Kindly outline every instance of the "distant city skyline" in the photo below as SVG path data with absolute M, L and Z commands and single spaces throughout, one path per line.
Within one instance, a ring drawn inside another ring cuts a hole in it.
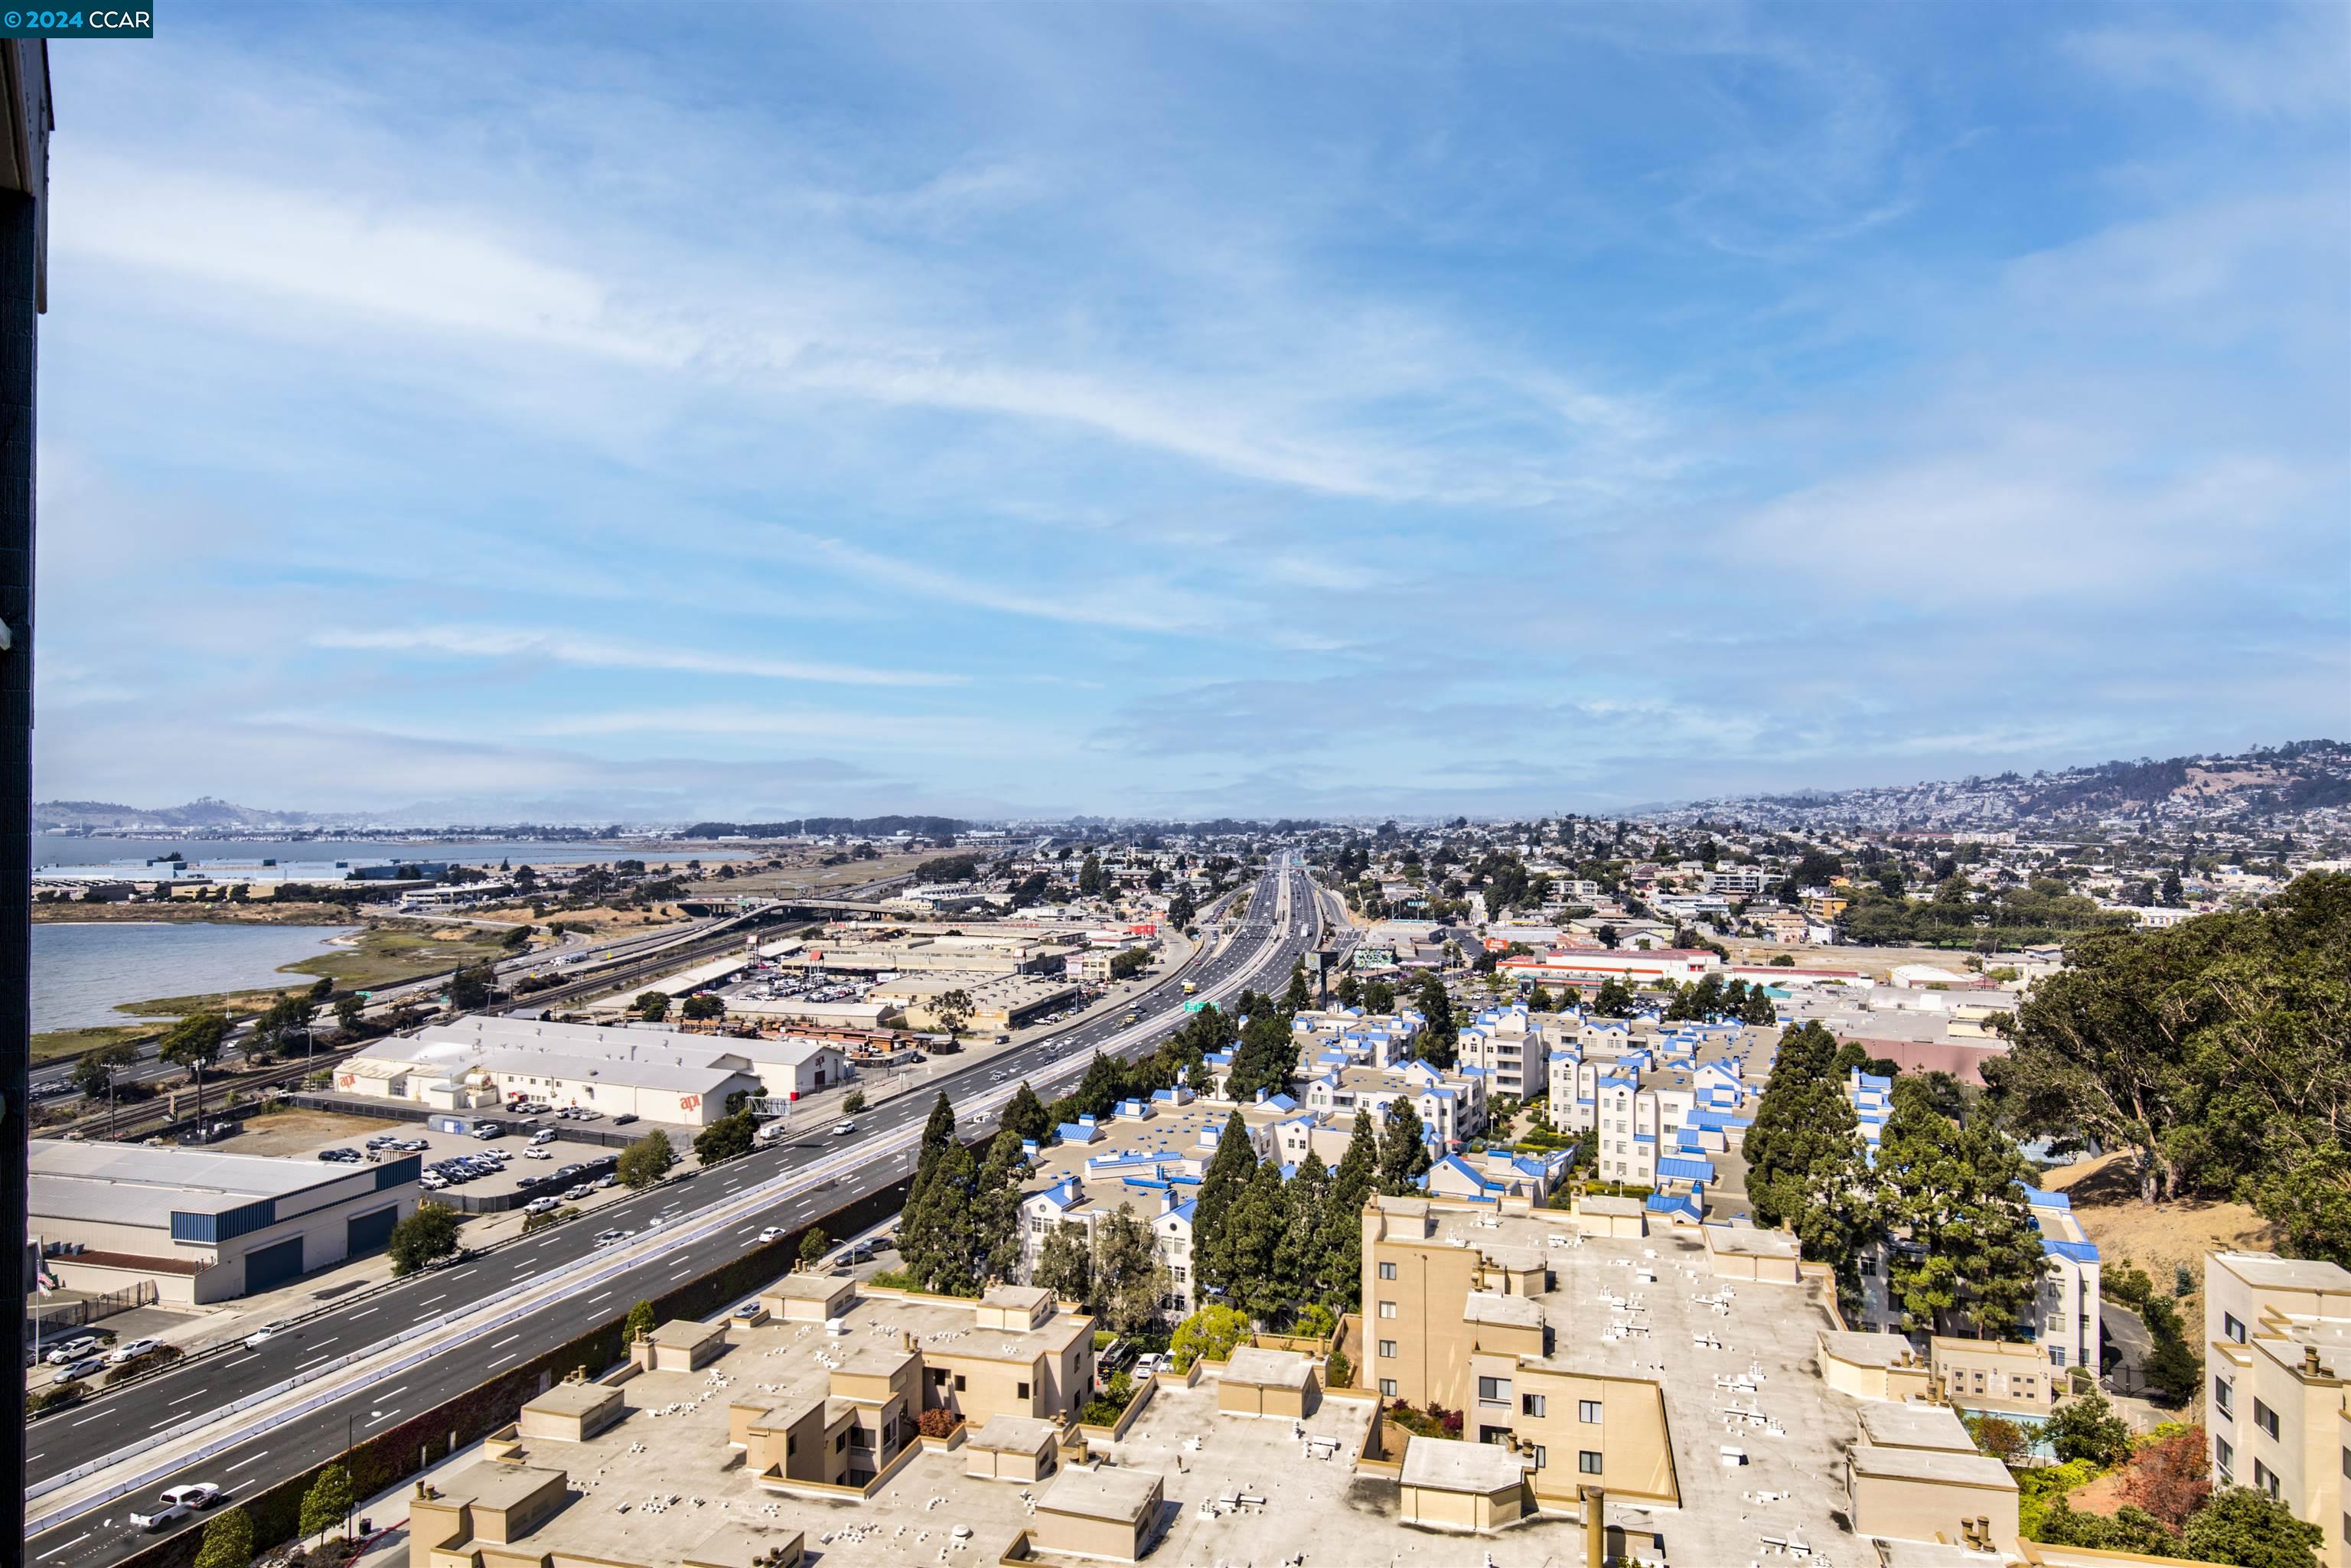
M 44 344 L 37 797 L 364 811 L 434 801 L 483 819 L 826 814 L 1181 817 L 1607 810 L 1704 797 L 1884 784 L 2201 752 L 2351 730 L 2351 92 L 2340 6 L 1260 8 L 690 7 L 649 32 L 633 14 L 216 6 L 171 18 L 172 47 L 59 46 Z

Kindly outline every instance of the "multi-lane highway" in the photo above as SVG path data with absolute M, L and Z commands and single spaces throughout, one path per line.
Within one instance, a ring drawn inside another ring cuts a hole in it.
M 795 1227 L 902 1180 L 912 1169 L 914 1133 L 929 1112 L 933 1083 L 957 1103 L 1028 1079 L 1048 1100 L 1072 1082 L 1096 1050 L 1132 1057 L 1156 1044 L 1180 1015 L 1183 979 L 1195 982 L 1201 996 L 1227 999 L 1245 986 L 1278 993 L 1294 959 L 1318 941 L 1324 904 L 1302 873 L 1279 864 L 1258 883 L 1247 918 L 1215 949 L 1131 1001 L 1143 1020 L 1123 1025 L 1123 1011 L 939 1074 L 922 1092 L 899 1097 L 859 1116 L 856 1139 L 833 1139 L 821 1125 L 688 1181 L 672 1182 L 598 1210 L 594 1222 L 653 1238 L 693 1225 L 698 1211 L 754 1202 L 745 1192 L 853 1147 L 871 1147 L 872 1156 L 823 1186 L 734 1215 L 720 1233 L 646 1256 L 617 1278 L 493 1333 L 465 1337 L 422 1365 L 266 1429 L 182 1471 L 155 1478 L 138 1498 L 167 1486 L 204 1479 L 250 1493 L 340 1453 L 350 1440 L 410 1417 L 517 1362 L 541 1354 L 747 1250 L 762 1226 Z M 490 1252 L 461 1267 L 414 1277 L 309 1318 L 257 1346 L 209 1354 L 175 1371 L 36 1423 L 27 1435 L 27 1483 L 34 1486 L 190 1419 L 403 1333 L 473 1301 L 492 1302 L 575 1264 L 593 1250 L 592 1227 L 575 1223 Z M 130 1535 L 123 1515 L 137 1499 L 123 1499 L 48 1529 L 27 1542 L 26 1561 L 52 1568 L 103 1568 L 150 1538 Z M 993 1109 L 979 1116 L 958 1112 L 964 1136 L 974 1136 L 992 1122 Z M 53 1511 L 37 1499 L 28 1511 L 37 1519 Z

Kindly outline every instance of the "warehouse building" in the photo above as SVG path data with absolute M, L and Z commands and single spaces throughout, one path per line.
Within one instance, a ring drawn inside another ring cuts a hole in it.
M 517 1100 L 591 1109 L 609 1116 L 628 1114 L 670 1125 L 702 1128 L 722 1117 L 733 1094 L 789 1100 L 840 1084 L 852 1075 L 846 1052 L 835 1042 L 791 1036 L 770 1040 L 696 1035 L 658 1029 L 571 1024 L 482 1015 L 424 1030 L 413 1040 L 388 1040 L 337 1069 L 335 1089 L 352 1095 L 413 1102 L 433 1112 L 494 1112 Z
M 43 1248 L 45 1270 L 65 1288 L 99 1292 L 152 1280 L 162 1305 L 200 1305 L 263 1291 L 384 1246 L 395 1223 L 417 1206 L 421 1156 L 413 1155 L 358 1166 L 167 1147 L 37 1140 L 30 1147 L 29 1228 Z

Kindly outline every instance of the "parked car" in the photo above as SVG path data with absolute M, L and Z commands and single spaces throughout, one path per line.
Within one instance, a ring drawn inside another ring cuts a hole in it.
M 632 1124 L 639 1119 L 633 1113 L 624 1113 L 616 1115 L 613 1119 L 616 1125 L 623 1125 Z
M 101 1357 L 89 1356 L 68 1364 L 56 1375 L 55 1383 L 68 1384 L 80 1381 L 103 1369 L 105 1363 Z
M 562 1196 L 566 1201 L 578 1201 L 591 1197 L 594 1189 L 590 1184 L 581 1183 L 574 1186 L 565 1191 Z
M 530 1143 L 533 1146 L 541 1145 L 555 1141 L 557 1136 L 556 1131 L 551 1128 L 541 1128 L 532 1134 Z
M 361 1163 L 362 1157 L 359 1151 L 343 1147 L 336 1147 L 319 1150 L 317 1156 L 319 1160 L 336 1163 Z
M 96 1336 L 83 1335 L 70 1340 L 47 1352 L 44 1358 L 48 1364 L 59 1366 L 68 1364 L 97 1350 L 100 1343 Z
M 163 1342 L 155 1338 L 141 1338 L 126 1342 L 109 1353 L 104 1358 L 109 1365 L 118 1366 L 162 1347 Z
M 530 1148 L 524 1151 L 524 1157 L 539 1161 L 551 1161 L 554 1156 L 550 1152 L 543 1148 Z
M 609 1189 L 618 1185 L 617 1174 L 608 1172 L 597 1179 L 593 1185 L 597 1189 Z
M 166 1489 L 160 1496 L 166 1504 L 181 1504 L 196 1511 L 205 1510 L 221 1496 L 223 1489 L 214 1483 L 197 1481 Z

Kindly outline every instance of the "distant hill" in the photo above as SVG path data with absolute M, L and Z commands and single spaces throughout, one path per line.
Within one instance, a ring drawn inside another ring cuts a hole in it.
M 207 797 L 175 807 L 149 809 L 106 801 L 69 800 L 36 803 L 33 813 L 36 831 L 82 829 L 154 830 L 294 829 L 324 825 L 334 820 L 310 813 L 277 811 L 245 807 Z
M 2343 827 L 2351 812 L 2351 745 L 2321 738 L 2234 754 L 2112 761 L 2051 771 L 1891 786 L 1697 800 L 1639 813 L 1657 821 L 1739 821 L 1752 826 L 1801 829 L 1847 827 L 1876 831 L 2001 831 L 2126 827 L 2134 824 Z

